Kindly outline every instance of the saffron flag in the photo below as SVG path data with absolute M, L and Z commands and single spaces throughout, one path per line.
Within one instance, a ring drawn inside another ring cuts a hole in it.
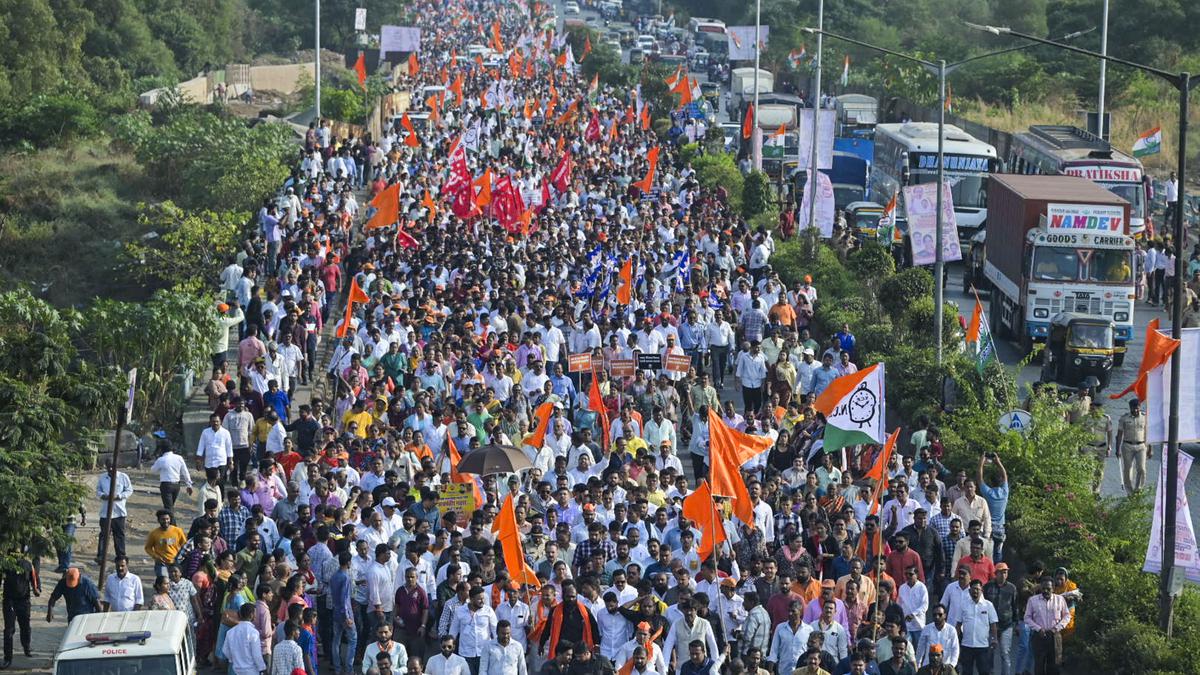
M 338 327 L 336 333 L 336 337 L 340 338 L 345 337 L 353 319 L 353 308 L 356 303 L 363 303 L 369 301 L 369 296 L 358 286 L 357 277 L 355 277 L 352 282 L 348 295 L 346 311 L 343 321 Z
M 491 190 L 492 186 L 492 172 L 488 167 L 481 176 L 473 182 L 473 186 L 480 189 L 476 196 L 475 202 L 477 206 L 486 206 L 490 204 L 492 200 Z
M 432 198 L 428 189 L 425 189 L 423 198 L 420 203 L 422 207 L 426 208 L 429 222 L 432 225 L 438 211 L 436 204 Z
M 454 82 L 450 85 L 449 90 L 455 94 L 456 98 L 456 105 L 461 107 L 464 99 L 463 93 L 464 81 L 463 74 L 460 72 L 456 74 Z
M 649 112 L 649 104 L 643 106 L 640 115 L 641 129 L 644 131 L 649 130 L 651 126 L 651 120 Z
M 690 78 L 685 75 L 680 78 L 675 86 L 671 90 L 672 93 L 679 94 L 681 98 L 680 103 L 680 107 L 684 107 L 692 102 L 691 87 Z
M 406 112 L 403 112 L 401 120 L 401 127 L 409 133 L 404 139 L 405 145 L 416 148 L 421 146 L 420 138 L 417 135 L 410 119 Z
M 477 508 L 481 508 L 484 503 L 481 491 L 478 484 L 475 480 L 473 474 L 459 472 L 457 467 L 462 458 L 451 435 L 447 434 L 447 449 L 450 465 L 450 481 L 454 483 L 470 483 L 473 488 L 473 494 Z
M 876 515 L 881 504 L 881 500 L 888 483 L 885 479 L 888 473 L 888 467 L 895 450 L 895 446 L 900 431 L 898 427 L 889 436 L 882 450 L 875 463 L 865 476 L 877 481 L 873 493 L 871 506 L 869 511 L 869 515 Z M 878 528 L 880 540 L 877 544 L 878 549 L 882 549 L 882 528 Z
M 1133 391 L 1140 401 L 1147 401 L 1147 382 L 1148 374 L 1153 370 L 1167 363 L 1171 355 L 1178 349 L 1180 342 L 1169 337 L 1159 332 L 1160 321 L 1156 317 L 1147 324 L 1146 332 L 1141 363 L 1136 380 L 1120 393 L 1110 395 L 1110 399 L 1118 399 Z
M 722 517 L 718 512 L 712 493 L 707 481 L 702 479 L 694 491 L 682 500 L 682 515 L 694 523 L 701 532 L 697 546 L 697 553 L 701 561 L 705 560 L 727 540 Z
M 781 138 L 785 136 L 787 131 L 786 124 L 781 124 L 776 131 L 771 134 L 770 139 Z
M 591 381 L 589 386 L 588 401 L 588 409 L 596 413 L 600 426 L 602 443 L 607 445 L 610 434 L 610 425 L 608 411 L 604 404 L 602 395 L 600 389 L 594 364 L 591 370 Z
M 581 63 L 590 54 L 592 50 L 592 46 L 590 40 L 590 36 L 585 36 L 585 41 L 582 49 L 582 53 L 580 59 Z
M 1139 135 L 1132 148 L 1132 153 L 1134 157 L 1141 157 L 1158 153 L 1161 151 L 1162 135 L 1161 128 L 1157 126 Z
M 850 65 L 850 58 L 848 54 L 844 58 L 843 71 L 841 77 L 841 85 L 844 87 L 848 85 L 848 81 Z
M 497 541 L 501 543 L 504 564 L 508 571 L 511 580 L 524 585 L 538 585 L 539 581 L 534 570 L 529 566 L 525 557 L 516 519 L 512 492 L 505 497 L 502 507 L 493 524 L 492 529 L 497 535 Z
M 798 69 L 804 58 L 805 58 L 806 52 L 804 45 L 801 45 L 800 50 L 790 50 L 788 57 L 789 65 L 793 70 Z
M 593 76 L 593 78 L 587 87 L 587 98 L 590 102 L 594 102 L 597 98 L 599 86 L 598 79 L 598 73 Z
M 745 524 L 752 525 L 754 521 L 752 507 L 745 482 L 739 468 L 748 461 L 770 448 L 773 442 L 769 437 L 754 436 L 737 431 L 726 425 L 717 412 L 710 408 L 708 415 L 710 442 L 710 484 L 713 495 L 731 497 L 734 513 Z
M 407 64 L 408 76 L 416 76 L 419 72 L 419 63 L 415 52 L 409 54 Z
M 678 65 L 674 74 L 666 79 L 665 82 L 669 88 L 673 90 L 683 76 L 684 71 L 682 65 Z
M 944 110 L 948 113 L 953 113 L 953 105 L 952 100 L 953 98 L 951 85 L 948 82 L 946 85 L 946 96 L 944 102 Z
M 619 278 L 620 282 L 616 292 L 618 301 L 621 305 L 625 306 L 629 305 L 632 299 L 633 279 L 633 258 L 628 258 L 622 266 L 619 273 Z
M 657 145 L 647 153 L 647 159 L 649 164 L 647 172 L 644 178 L 636 184 L 641 190 L 643 194 L 649 193 L 652 188 L 658 161 L 660 149 Z
M 544 443 L 549 424 L 554 408 L 554 403 L 550 402 L 546 402 L 538 406 L 533 413 L 538 422 L 533 432 L 525 437 L 522 442 L 523 445 L 528 445 L 536 449 L 540 449 Z
M 831 382 L 813 403 L 814 409 L 826 417 L 823 448 L 825 452 L 832 452 L 844 447 L 867 443 L 883 443 L 886 437 L 884 429 L 885 415 L 884 365 L 879 363 L 854 373 L 837 378 Z
M 365 60 L 365 54 L 360 52 L 354 66 L 354 70 L 361 88 L 366 89 L 367 74 Z
M 983 317 L 983 307 L 976 290 L 972 289 L 975 296 L 975 303 L 970 321 L 967 329 L 965 341 L 976 362 L 976 368 L 979 373 L 983 372 L 988 362 L 996 357 L 996 350 L 990 333 L 990 329 Z
M 377 209 L 365 225 L 364 230 L 370 230 L 389 226 L 399 221 L 399 207 L 400 183 L 394 183 L 383 190 L 371 200 L 371 205 Z
M 742 123 L 742 138 L 747 139 L 751 138 L 753 132 L 754 118 L 754 108 L 753 104 L 747 105 L 747 107 L 745 116 Z

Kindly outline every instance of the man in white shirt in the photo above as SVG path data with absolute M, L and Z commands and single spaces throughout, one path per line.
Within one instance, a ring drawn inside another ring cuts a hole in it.
M 105 585 L 102 605 L 105 611 L 113 612 L 130 611 L 136 611 L 144 607 L 144 593 L 141 580 L 138 576 L 130 572 L 127 557 L 123 555 L 118 555 L 115 560 L 115 571 L 109 575 Z
M 116 471 L 115 492 L 112 487 L 111 476 L 113 466 L 111 458 L 107 463 L 107 469 L 98 479 L 95 493 L 100 502 L 99 520 L 100 530 L 100 538 L 97 559 L 97 563 L 106 547 L 105 532 L 110 526 L 112 531 L 114 556 L 125 557 L 125 523 L 127 512 L 127 500 L 133 493 L 132 483 L 126 473 Z M 113 492 L 112 512 L 110 517 L 108 502 L 110 491 Z
M 391 559 L 391 550 L 385 542 L 375 546 L 375 562 L 367 568 L 366 578 L 367 596 L 366 606 L 371 626 L 391 625 L 394 605 L 394 595 L 395 563 Z
M 215 414 L 210 417 L 210 425 L 202 433 L 197 447 L 196 456 L 201 458 L 205 468 L 206 480 L 210 486 L 215 485 L 220 487 L 223 493 L 229 465 L 233 458 L 233 442 L 229 431 L 223 427 L 221 418 Z
M 943 647 L 943 662 L 956 668 L 959 657 L 959 641 L 957 631 L 951 624 L 947 623 L 947 607 L 939 603 L 933 610 L 933 622 L 926 625 L 921 632 L 917 647 L 918 666 L 923 666 L 929 663 L 928 655 L 930 647 L 935 644 Z
M 905 627 L 913 644 L 917 643 L 925 624 L 925 617 L 928 610 L 929 600 L 929 595 L 926 585 L 919 580 L 915 566 L 908 566 L 905 571 L 905 579 L 898 587 L 899 604 L 904 613 Z
M 630 624 L 620 612 L 620 603 L 616 591 L 611 589 L 603 595 L 603 605 L 594 613 L 600 633 L 600 641 L 599 650 L 601 655 L 615 663 L 617 655 L 621 648 L 629 639 L 632 633 Z
M 162 452 L 151 467 L 151 471 L 158 474 L 160 481 L 160 497 L 165 509 L 172 510 L 177 499 L 182 485 L 186 485 L 188 495 L 193 494 L 193 485 L 186 462 L 182 457 L 175 453 L 172 446 L 164 440 L 160 440 Z
M 992 603 L 983 597 L 981 580 L 973 579 L 970 583 L 968 600 L 957 604 L 951 609 L 950 622 L 957 626 L 961 635 L 960 658 L 961 673 L 974 673 L 978 664 L 978 672 L 987 672 L 992 664 L 989 649 L 998 644 L 998 616 Z
M 442 636 L 440 643 L 440 653 L 429 658 L 425 666 L 425 675 L 470 675 L 470 668 L 465 658 L 455 653 L 455 639 L 450 636 Z
M 523 645 L 513 639 L 513 632 L 511 624 L 506 620 L 499 620 L 496 624 L 496 642 L 485 645 L 483 650 L 479 667 L 479 675 L 527 675 L 528 669 Z
M 738 354 L 735 370 L 735 375 L 742 388 L 744 410 L 756 413 L 763 404 L 764 386 L 767 376 L 767 368 L 765 357 L 761 351 L 760 344 L 757 340 L 750 343 L 750 351 L 743 351 Z
M 245 603 L 238 610 L 239 623 L 227 632 L 223 643 L 222 656 L 230 665 L 230 672 L 234 675 L 260 675 L 267 667 L 262 651 L 260 635 L 253 621 L 256 608 L 255 603 Z
M 650 623 L 642 621 L 638 623 L 635 629 L 633 638 L 625 643 L 617 652 L 616 659 L 612 662 L 619 668 L 633 658 L 635 652 L 639 649 L 645 650 L 645 645 L 649 645 L 650 650 L 645 657 L 645 663 L 641 672 L 662 675 L 667 675 L 667 665 L 664 659 L 662 649 L 655 643 L 650 640 Z
M 652 414 L 652 419 L 645 424 L 643 438 L 650 448 L 659 448 L 664 440 L 669 440 L 673 448 L 678 442 L 674 425 L 670 420 L 665 418 L 663 408 L 655 407 Z
M 479 673 L 482 656 L 488 645 L 496 636 L 497 619 L 494 610 L 486 604 L 483 587 L 473 587 L 470 592 L 467 604 L 456 609 L 450 623 L 449 634 L 458 640 L 458 654 L 466 659 L 473 672 Z
M 500 626 L 506 622 L 509 626 L 512 639 L 523 646 L 527 644 L 527 633 L 530 628 L 530 623 L 532 615 L 529 605 L 521 600 L 519 592 L 520 585 L 515 581 L 510 583 L 504 591 L 505 599 L 496 609 L 497 623 L 497 633 L 500 634 Z

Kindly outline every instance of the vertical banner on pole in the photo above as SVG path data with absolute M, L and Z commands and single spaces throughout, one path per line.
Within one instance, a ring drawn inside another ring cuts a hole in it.
M 1185 574 L 1186 579 L 1195 583 L 1200 583 L 1200 555 L 1197 551 L 1197 545 L 1185 487 L 1188 474 L 1193 462 L 1192 456 L 1180 451 L 1178 461 L 1179 467 L 1177 479 L 1178 495 L 1174 507 L 1176 515 L 1175 566 Z M 1155 504 L 1149 543 L 1143 571 L 1157 574 L 1161 572 L 1163 560 L 1163 541 L 1162 530 L 1164 519 L 1164 500 L 1166 492 L 1166 462 L 1160 464 L 1160 470 L 1156 488 Z

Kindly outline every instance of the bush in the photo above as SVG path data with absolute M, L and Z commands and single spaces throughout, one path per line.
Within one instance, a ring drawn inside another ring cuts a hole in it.
M 769 209 L 775 208 L 775 200 L 768 176 L 763 171 L 751 171 L 744 179 L 743 193 L 742 214 L 749 219 Z
M 879 290 L 879 301 L 894 322 L 900 323 L 907 310 L 918 300 L 922 298 L 930 298 L 931 304 L 934 283 L 931 274 L 923 268 L 909 268 L 885 280 Z
M 895 273 L 895 262 L 889 251 L 876 241 L 868 241 L 848 258 L 848 266 L 851 272 L 861 280 L 875 288 L 889 277 Z
M 851 327 L 852 331 L 864 324 L 867 303 L 862 297 L 854 296 L 848 296 L 829 301 L 821 300 L 817 307 L 814 317 L 817 327 L 822 335 L 831 335 L 841 329 L 843 324 L 847 324 Z
M 760 227 L 770 230 L 776 229 L 779 221 L 779 211 L 773 204 L 770 207 L 754 216 L 747 219 L 747 222 L 751 228 L 756 229 Z
M 39 95 L 29 99 L 0 119 L 0 143 L 6 146 L 21 143 L 31 148 L 66 144 L 78 139 L 93 136 L 100 131 L 101 116 L 88 98 L 66 92 Z
M 715 189 L 719 186 L 724 188 L 728 192 L 730 205 L 736 210 L 740 209 L 742 202 L 744 179 L 731 155 L 720 153 L 696 157 L 693 161 L 693 168 L 696 172 L 698 181 L 703 188 Z
M 693 162 L 700 153 L 700 145 L 697 143 L 691 143 L 680 146 L 677 152 L 678 163 L 682 166 L 686 166 L 688 163 Z

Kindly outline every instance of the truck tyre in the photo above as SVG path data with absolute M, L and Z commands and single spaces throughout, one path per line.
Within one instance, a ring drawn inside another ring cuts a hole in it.
M 989 322 L 991 331 L 994 337 L 1001 340 L 1006 339 L 1007 335 L 1002 322 L 1002 306 L 1004 302 L 1003 296 L 996 293 L 992 293 L 989 309 L 990 318 Z

